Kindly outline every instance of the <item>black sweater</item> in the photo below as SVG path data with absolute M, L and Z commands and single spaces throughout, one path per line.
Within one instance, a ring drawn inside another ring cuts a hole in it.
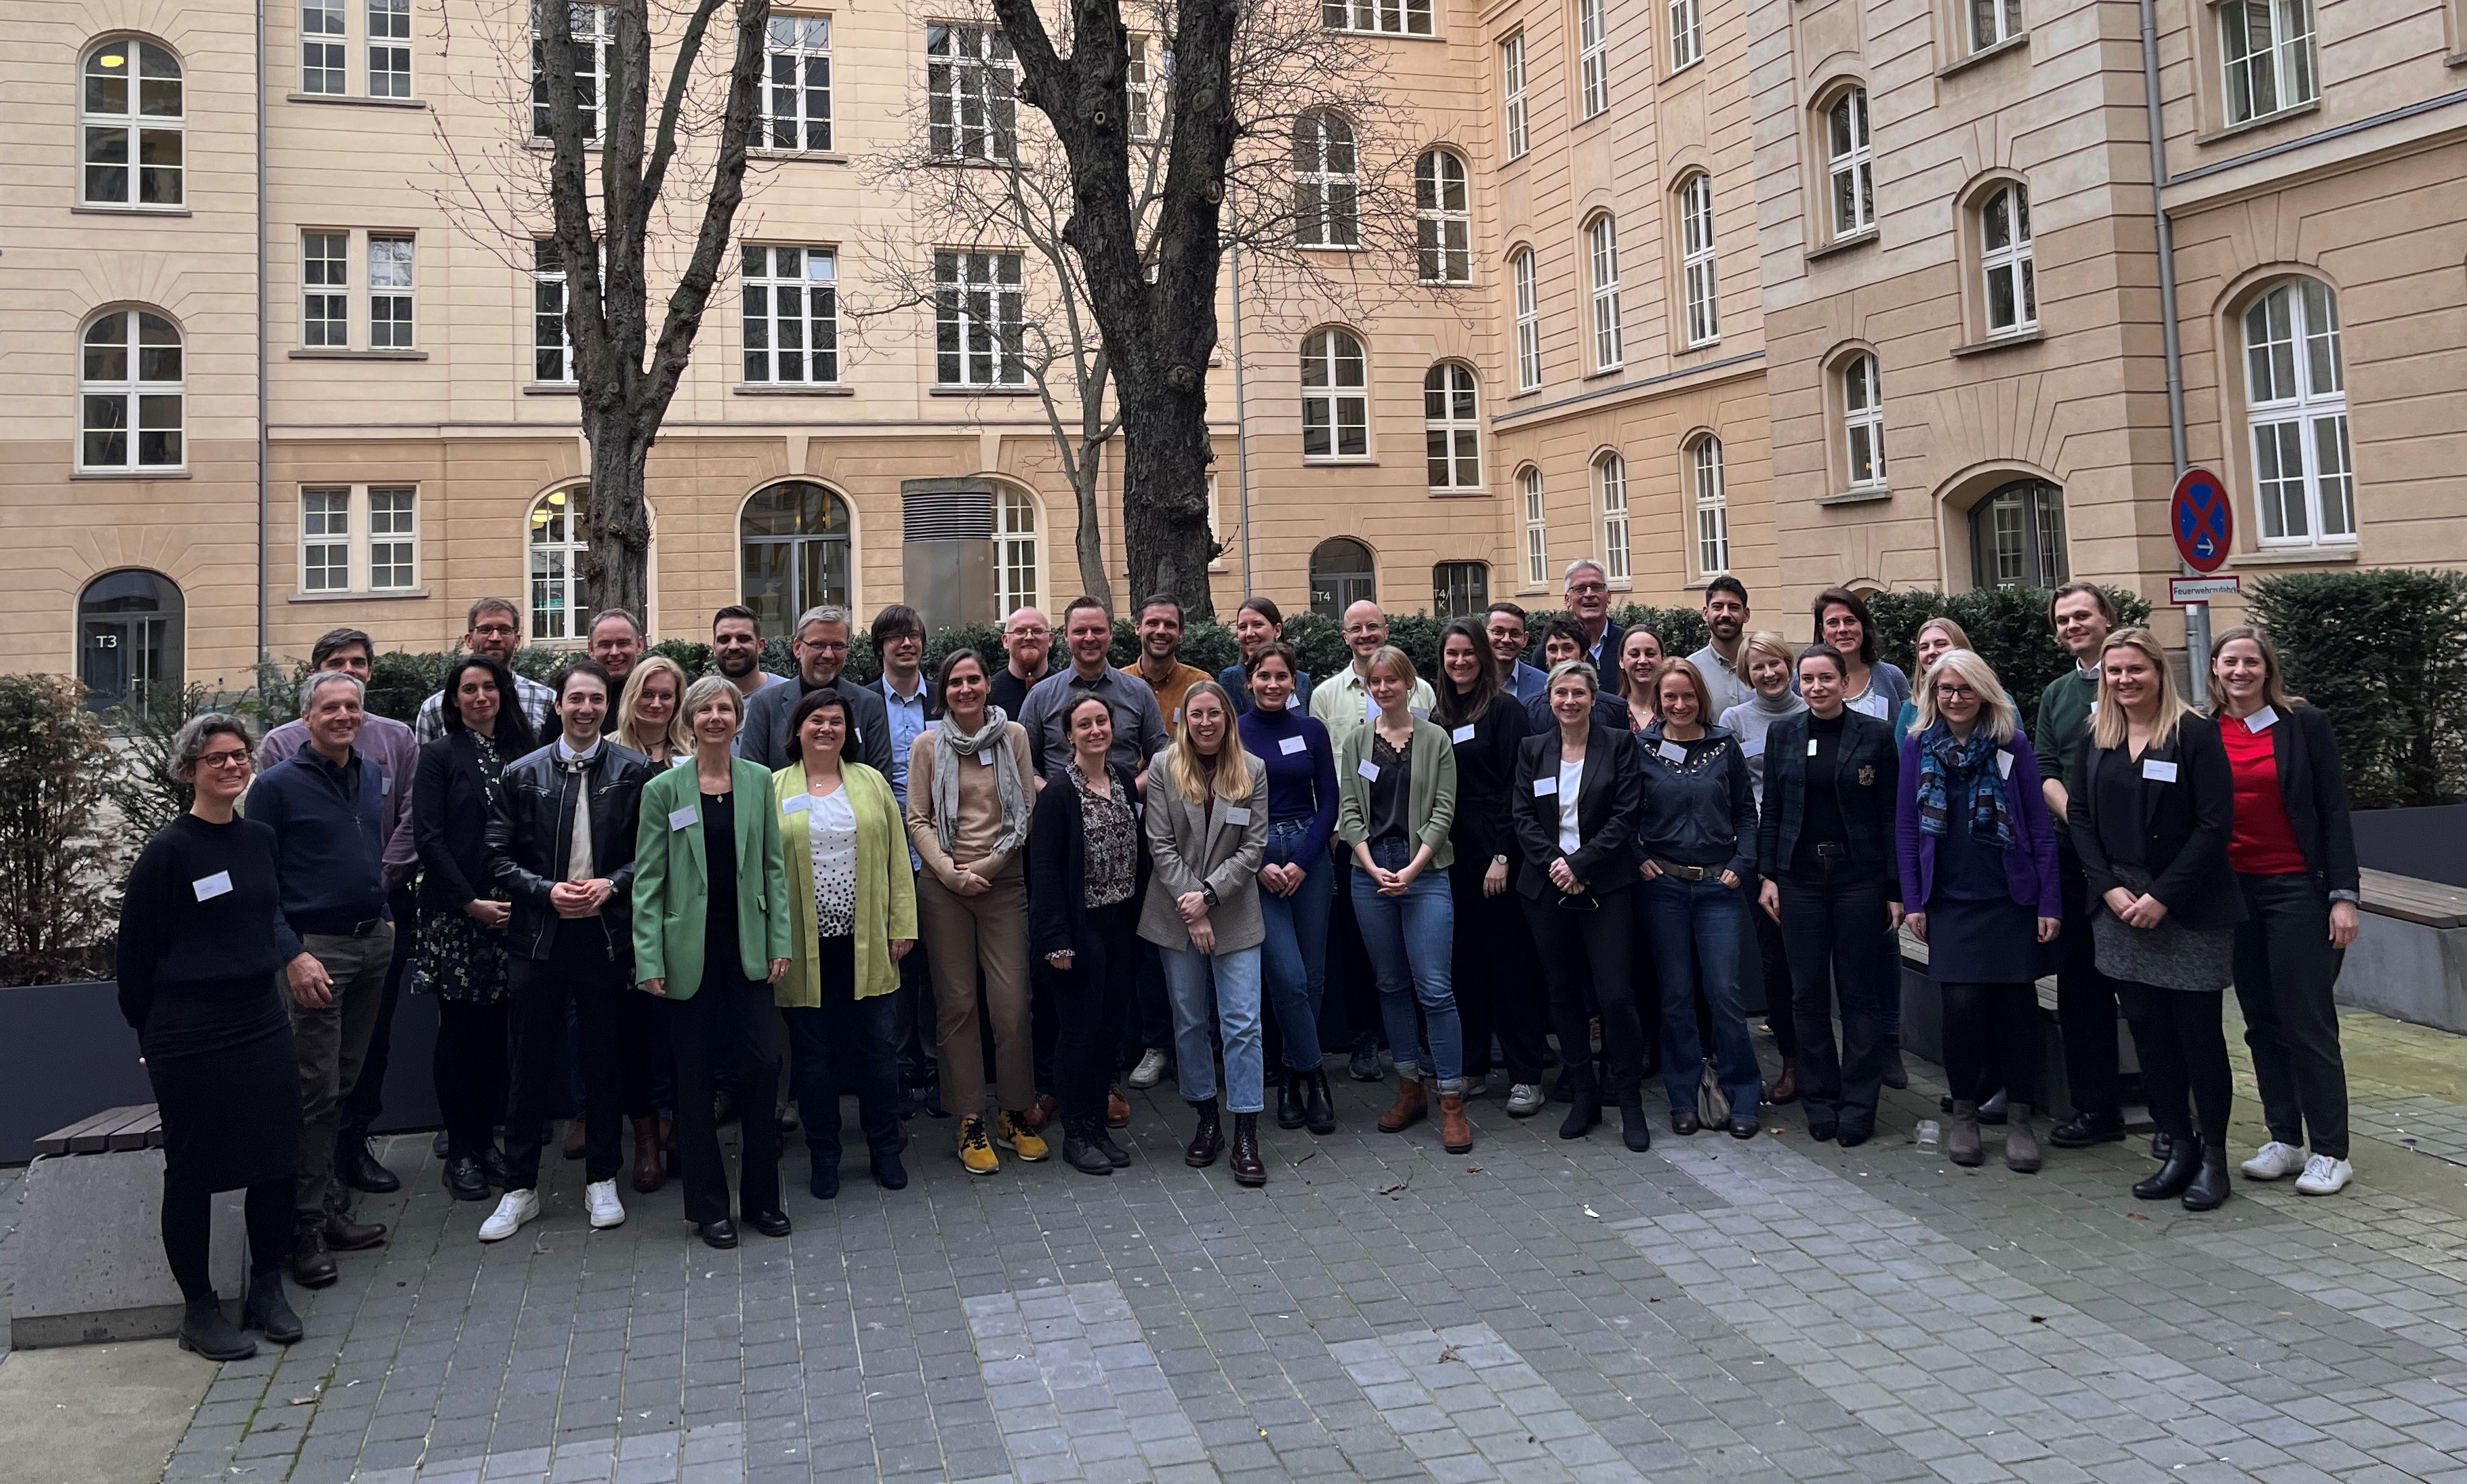
M 1451 726 L 1458 777 L 1456 811 L 1451 835 L 1456 859 L 1479 880 L 1494 855 L 1518 855 L 1512 809 L 1518 748 L 1530 730 L 1528 712 L 1510 692 L 1500 691 L 1480 719 Z M 1468 724 L 1472 734 L 1459 737 Z
M 274 830 L 263 822 L 240 818 L 219 826 L 184 813 L 145 846 L 125 885 L 118 939 L 118 993 L 121 1009 L 149 1055 L 173 1055 L 217 1048 L 250 1039 L 285 1015 L 273 980 L 284 961 Z

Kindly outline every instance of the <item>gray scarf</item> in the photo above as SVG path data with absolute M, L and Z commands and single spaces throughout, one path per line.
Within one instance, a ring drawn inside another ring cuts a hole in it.
M 1007 716 L 999 706 L 988 706 L 983 727 L 973 734 L 961 733 L 947 716 L 935 727 L 933 798 L 938 840 L 946 856 L 953 849 L 959 807 L 959 780 L 962 757 L 973 758 L 990 749 L 1000 808 L 1000 833 L 991 847 L 993 853 L 1007 857 L 1016 852 L 1026 838 L 1031 814 L 1026 784 L 1007 738 Z

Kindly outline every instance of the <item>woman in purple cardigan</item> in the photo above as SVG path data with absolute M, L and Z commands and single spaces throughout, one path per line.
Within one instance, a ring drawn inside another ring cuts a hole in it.
M 2042 1158 L 2033 1124 L 2041 1059 L 2035 980 L 2060 924 L 2055 842 L 2042 795 L 2038 765 L 2008 694 L 1986 661 L 1971 649 L 1954 649 L 1937 659 L 1915 700 L 1916 714 L 1902 743 L 1895 837 L 1907 922 L 1930 949 L 1929 975 L 1942 989 L 1946 1072 L 1955 1096 L 1946 1152 L 1956 1164 L 1977 1166 L 1984 1157 L 1975 1097 L 1991 1058 L 2007 1092 L 2005 1163 L 2019 1173 L 2036 1173 Z

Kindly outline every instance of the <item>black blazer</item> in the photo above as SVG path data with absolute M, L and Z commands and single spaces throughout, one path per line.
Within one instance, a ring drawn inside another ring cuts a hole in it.
M 2311 874 L 2325 893 L 2360 893 L 2360 874 L 2341 756 L 2326 714 L 2319 708 L 2300 704 L 2283 710 L 2272 731 L 2274 757 L 2283 805 Z
M 1901 892 L 1894 843 L 1899 754 L 1892 726 L 1856 709 L 1845 709 L 1841 746 L 1834 756 L 1836 796 L 1843 815 L 1853 867 L 1875 872 L 1886 881 L 1888 900 L 1899 901 Z M 1767 732 L 1764 755 L 1764 791 L 1757 830 L 1756 867 L 1760 875 L 1773 878 L 1794 867 L 1806 798 L 1811 712 L 1803 708 L 1773 724 Z
M 424 909 L 441 913 L 456 911 L 498 889 L 487 845 L 487 801 L 475 735 L 458 727 L 419 749 L 413 798 L 413 837 L 423 873 L 419 899 Z
M 1567 857 L 1572 872 L 1596 896 L 1636 884 L 1639 862 L 1635 826 L 1643 802 L 1643 780 L 1633 737 L 1623 731 L 1614 731 L 1596 721 L 1589 729 L 1578 798 L 1579 850 Z M 1537 777 L 1556 778 L 1561 760 L 1561 744 L 1555 721 L 1550 731 L 1526 737 L 1519 747 L 1515 781 L 1511 794 L 1516 835 L 1523 856 L 1516 882 L 1521 894 L 1531 900 L 1558 899 L 1560 893 L 1548 875 L 1550 863 L 1561 856 L 1558 838 L 1560 801 L 1554 793 L 1537 797 L 1532 788 Z
M 1517 856 L 1513 806 L 1518 750 L 1531 729 L 1524 707 L 1509 691 L 1496 693 L 1488 709 L 1475 723 L 1471 739 L 1453 742 L 1458 771 L 1457 802 L 1451 835 L 1456 861 L 1479 879 L 1494 855 Z
M 1050 780 L 1038 795 L 1032 812 L 1029 842 L 1030 893 L 1029 907 L 1031 956 L 1039 963 L 1049 954 L 1065 951 L 1080 953 L 1088 933 L 1082 883 L 1085 872 L 1085 836 L 1077 791 L 1065 775 Z M 1144 830 L 1135 824 L 1137 854 L 1134 893 L 1128 900 L 1135 913 L 1144 897 L 1151 867 Z M 1142 806 L 1134 769 L 1108 763 L 1110 773 L 1133 806 L 1136 822 Z
M 2166 906 L 2171 916 L 2197 930 L 2231 927 L 2245 916 L 2242 896 L 2226 858 L 2233 809 L 2233 776 L 2214 721 L 2188 713 L 2166 747 L 2152 748 L 2137 762 L 2122 744 L 2109 750 L 2086 745 L 2075 766 L 2079 786 L 2071 792 L 2069 812 L 2072 840 L 2084 869 L 2093 902 L 2122 884 L 2115 868 L 2119 862 L 2137 862 L 2150 876 L 2149 893 Z M 2145 764 L 2156 761 L 2175 765 L 2176 779 L 2161 782 L 2147 776 Z
M 497 806 L 490 814 L 486 835 L 493 877 L 511 901 L 509 952 L 535 960 L 549 958 L 561 919 L 549 905 L 550 888 L 561 878 L 577 793 L 553 741 L 504 769 Z M 653 771 L 647 757 L 603 737 L 581 777 L 589 810 L 595 871 L 613 885 L 600 914 L 616 962 L 631 963 L 630 898 L 641 792 Z

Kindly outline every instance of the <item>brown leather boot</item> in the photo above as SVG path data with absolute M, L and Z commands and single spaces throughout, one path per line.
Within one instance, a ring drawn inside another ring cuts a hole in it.
M 636 1192 L 646 1194 L 658 1191 L 665 1184 L 666 1173 L 659 1135 L 659 1121 L 655 1115 L 633 1118 L 634 1153 L 631 1181 Z
M 1797 1101 L 1799 1094 L 1795 1060 L 1786 1056 L 1782 1061 L 1780 1074 L 1766 1092 L 1765 1102 L 1776 1105 L 1784 1105 Z
M 1234 1117 L 1234 1129 L 1232 1140 L 1230 1167 L 1237 1183 L 1247 1186 L 1257 1186 L 1266 1183 L 1267 1175 L 1258 1146 L 1256 1113 L 1236 1113 Z
M 2042 1168 L 2043 1157 L 2033 1121 L 2034 1111 L 2028 1104 L 2008 1101 L 2004 1156 L 2008 1168 L 2018 1173 L 2036 1173 Z
M 1473 1129 L 1464 1113 L 1464 1099 L 1461 1093 L 1443 1093 L 1439 1095 L 1440 1127 L 1443 1149 L 1450 1154 L 1459 1155 L 1470 1152 L 1474 1142 Z
M 1399 1133 L 1427 1116 L 1428 1103 L 1426 1091 L 1420 1080 L 1406 1078 L 1400 1080 L 1395 1100 L 1377 1121 L 1378 1130 L 1385 1133 Z

